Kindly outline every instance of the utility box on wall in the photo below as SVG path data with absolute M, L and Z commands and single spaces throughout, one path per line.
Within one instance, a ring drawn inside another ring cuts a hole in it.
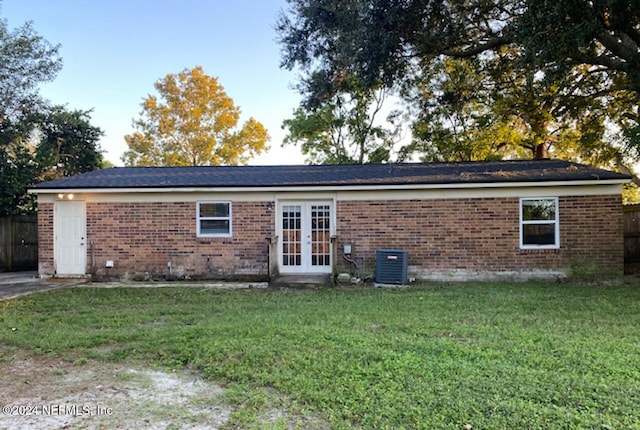
M 376 251 L 375 283 L 384 284 L 393 284 L 404 285 L 408 284 L 407 262 L 408 258 L 408 254 L 406 250 L 400 250 L 380 249 Z

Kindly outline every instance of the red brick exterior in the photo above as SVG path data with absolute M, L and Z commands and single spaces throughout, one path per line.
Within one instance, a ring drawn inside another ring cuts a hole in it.
M 156 203 L 96 203 L 88 202 L 86 206 L 87 222 L 87 272 L 99 277 L 148 275 L 152 277 L 170 275 L 167 263 L 171 262 L 171 272 L 175 277 L 191 276 L 234 277 L 263 277 L 267 274 L 268 254 L 267 238 L 273 235 L 273 213 L 267 206 L 268 202 L 233 202 L 232 218 L 233 238 L 208 238 L 196 237 L 196 202 Z M 53 216 L 49 215 L 51 204 L 40 206 L 41 241 L 40 254 L 40 267 L 50 274 L 53 267 L 53 241 L 45 239 L 53 236 Z M 105 263 L 108 259 L 114 262 L 114 268 L 106 268 Z
M 594 271 L 621 275 L 623 271 L 623 234 L 621 197 L 616 195 L 559 197 L 560 235 L 560 248 L 547 250 L 521 250 L 519 244 L 519 198 L 481 198 L 414 200 L 336 201 L 336 233 L 338 240 L 336 263 L 343 266 L 342 245 L 351 243 L 354 259 L 364 261 L 369 273 L 374 269 L 375 250 L 381 248 L 408 250 L 410 271 L 417 276 L 427 272 L 466 271 L 506 272 L 511 271 Z M 274 202 L 232 202 L 233 238 L 197 238 L 196 233 L 196 202 L 156 203 L 97 203 L 88 201 L 86 206 L 87 222 L 87 274 L 122 276 L 147 273 L 152 276 L 164 276 L 170 273 L 166 263 L 170 262 L 175 276 L 266 277 L 268 273 L 269 254 L 268 239 L 275 234 Z M 54 275 L 53 238 L 53 203 L 41 203 L 39 207 L 39 263 L 41 275 Z M 114 268 L 105 268 L 105 260 L 114 260 Z
M 423 200 L 371 201 L 340 201 L 337 205 L 337 224 L 338 250 L 346 243 L 352 244 L 355 260 L 364 259 L 365 267 L 374 268 L 375 249 L 407 249 L 409 266 L 418 277 L 422 273 L 456 271 L 488 271 L 492 272 L 519 271 L 599 271 L 621 275 L 623 271 L 623 234 L 621 197 L 603 196 L 559 197 L 560 249 L 520 249 L 519 226 L 519 198 L 490 198 Z
M 152 275 L 169 273 L 168 262 L 172 263 L 172 273 L 179 276 L 207 274 L 216 275 L 257 275 L 267 273 L 268 237 L 273 235 L 272 214 L 268 212 L 267 202 L 233 202 L 232 218 L 233 238 L 198 238 L 196 234 L 196 203 L 171 203 L 87 203 L 87 234 L 90 246 L 93 246 L 98 275 L 108 273 L 102 261 L 114 259 L 114 271 L 121 274 L 146 272 Z
M 53 210 L 54 206 L 52 203 L 39 203 L 37 216 L 38 228 L 38 267 L 40 275 L 51 275 L 55 274 L 54 254 L 54 214 Z

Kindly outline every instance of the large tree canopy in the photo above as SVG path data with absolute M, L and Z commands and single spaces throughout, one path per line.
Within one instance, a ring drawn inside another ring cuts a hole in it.
M 75 110 L 71 111 L 62 106 L 54 106 L 44 113 L 38 115 L 36 154 L 36 159 L 40 167 L 42 179 L 55 179 L 65 176 L 70 176 L 94 170 L 102 167 L 104 163 L 103 156 L 98 142 L 103 134 L 101 129 L 90 124 L 90 111 Z
M 14 30 L 9 29 L 5 20 L 0 19 L 0 121 L 13 120 L 30 111 L 42 103 L 37 93 L 37 88 L 40 83 L 52 80 L 63 65 L 58 53 L 59 47 L 50 44 L 40 36 L 35 33 L 30 22 Z
M 545 0 L 527 0 L 522 14 L 510 27 L 514 33 L 513 40 L 523 47 L 527 60 L 533 64 L 565 68 L 569 65 L 586 64 L 594 67 L 588 70 L 592 73 L 606 73 L 610 80 L 610 89 L 627 90 L 640 94 L 640 3 L 636 0 L 598 0 L 584 1 L 562 0 L 551 1 Z
M 624 170 L 639 135 L 640 67 L 640 4 L 636 1 L 593 0 L 585 3 L 568 0 L 478 0 L 474 1 L 416 0 L 289 0 L 290 10 L 279 17 L 277 25 L 283 50 L 283 68 L 299 67 L 309 80 L 319 80 L 304 86 L 306 99 L 312 99 L 346 74 L 357 78 L 364 86 L 400 88 L 415 113 L 414 140 L 404 153 L 416 151 L 426 159 L 471 159 L 524 155 L 543 157 L 550 151 L 553 156 L 597 160 Z
M 38 95 L 38 85 L 53 79 L 62 65 L 57 46 L 53 46 L 34 31 L 30 22 L 14 30 L 9 29 L 5 20 L 0 20 L 0 216 L 35 212 L 35 197 L 27 194 L 27 186 L 42 180 L 57 178 L 96 169 L 102 167 L 103 161 L 98 141 L 102 133 L 100 129 L 90 124 L 89 112 L 70 111 L 60 105 L 52 107 Z
M 90 112 L 76 110 L 72 111 L 62 106 L 42 108 L 38 112 L 23 116 L 20 121 L 14 122 L 7 120 L 0 124 L 0 216 L 33 212 L 35 208 L 34 196 L 27 194 L 27 188 L 37 182 L 56 179 L 102 168 L 105 162 L 98 142 L 103 133 L 99 128 L 90 124 Z
M 356 78 L 345 76 L 339 83 L 339 91 L 330 90 L 305 101 L 295 110 L 293 118 L 283 121 L 283 128 L 289 130 L 283 144 L 299 144 L 308 162 L 316 164 L 347 164 L 390 161 L 392 149 L 399 134 L 399 128 L 393 124 L 393 113 L 388 115 L 387 122 L 390 126 L 383 126 L 379 117 L 383 114 L 386 92 L 384 88 L 363 88 Z
M 240 116 L 240 110 L 219 83 L 217 78 L 206 75 L 201 66 L 190 70 L 186 69 L 178 74 L 169 74 L 154 84 L 159 96 L 150 95 L 143 101 L 141 117 L 133 123 L 137 131 L 124 137 L 130 149 L 123 155 L 122 160 L 128 165 L 160 166 L 165 165 L 226 165 L 245 164 L 252 157 L 260 153 L 265 149 L 269 137 L 265 128 L 261 123 L 251 117 L 240 129 L 236 129 Z
M 304 67 L 315 66 L 333 73 L 341 73 L 349 69 L 370 82 L 393 83 L 403 78 L 416 63 L 442 55 L 458 58 L 467 58 L 508 45 L 521 48 L 529 61 L 538 65 L 565 67 L 569 64 L 588 64 L 605 69 L 613 75 L 619 72 L 618 81 L 626 82 L 626 87 L 640 93 L 640 5 L 634 0 L 594 0 L 587 2 L 568 0 L 478 0 L 474 1 L 414 0 L 400 2 L 389 0 L 289 0 L 291 12 L 280 16 L 277 26 L 284 49 L 283 66 L 291 68 L 298 64 Z

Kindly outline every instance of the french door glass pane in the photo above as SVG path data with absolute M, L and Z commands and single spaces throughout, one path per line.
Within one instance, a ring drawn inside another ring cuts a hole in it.
M 330 205 L 311 205 L 311 266 L 330 266 Z
M 283 236 L 282 247 L 283 265 L 288 266 L 300 266 L 302 263 L 302 241 L 301 220 L 302 208 L 298 205 L 289 205 L 283 206 L 282 213 Z

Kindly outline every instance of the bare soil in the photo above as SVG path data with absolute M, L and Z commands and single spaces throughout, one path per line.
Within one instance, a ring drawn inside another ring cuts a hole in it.
M 169 372 L 94 361 L 79 364 L 54 358 L 37 358 L 19 355 L 0 363 L 0 429 L 129 429 L 133 428 L 156 429 L 215 429 L 225 425 L 233 409 L 221 401 L 224 389 L 187 371 Z

